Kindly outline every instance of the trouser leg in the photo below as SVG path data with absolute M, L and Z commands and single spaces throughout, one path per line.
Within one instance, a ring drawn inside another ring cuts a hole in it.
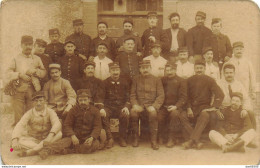
M 36 90 L 32 87 L 34 86 L 29 86 L 25 94 L 25 109 L 26 111 L 30 110 L 33 106 L 32 95 L 35 91 Z
M 256 118 L 255 114 L 253 110 L 248 110 L 248 114 L 252 124 L 253 127 L 256 131 Z
M 253 129 L 251 129 L 247 131 L 240 136 L 240 140 L 241 138 L 245 143 L 245 145 L 247 145 L 251 142 L 253 141 L 253 140 L 256 136 L 256 131 Z
M 121 138 L 126 139 L 127 135 L 127 130 L 129 123 L 129 115 L 122 115 L 120 112 L 119 119 L 119 134 Z
M 25 93 L 23 92 L 18 92 L 13 96 L 11 97 L 11 101 L 12 107 L 14 114 L 14 124 L 16 125 L 20 120 L 25 112 Z
M 112 134 L 110 128 L 110 120 L 109 116 L 104 117 L 100 118 L 102 119 L 102 122 L 103 128 L 106 132 L 107 139 L 111 139 L 112 138 Z
M 173 110 L 175 111 L 171 111 L 169 115 L 169 119 L 168 134 L 169 134 L 168 137 L 174 138 L 176 133 L 180 131 L 181 130 L 181 126 L 180 117 L 179 119 L 180 112 L 177 110 Z
M 38 145 L 40 141 L 32 137 L 21 137 L 19 140 L 19 144 L 23 147 L 21 148 L 28 149 L 32 149 L 36 147 L 38 146 L 36 145 Z
M 192 124 L 190 122 L 189 117 L 188 119 L 186 111 L 182 111 L 184 112 L 180 113 L 179 118 L 185 133 L 189 133 L 187 134 L 191 135 L 194 129 L 192 126 Z
M 138 137 L 139 127 L 139 121 L 140 113 L 136 112 L 132 110 L 131 111 L 130 116 L 131 120 L 131 124 L 134 136 L 137 135 Z
M 148 111 L 148 116 L 149 126 L 151 137 L 151 141 L 155 141 L 155 142 L 157 141 L 158 127 L 157 111 L 150 111 L 149 113 Z
M 227 143 L 228 141 L 223 135 L 218 132 L 214 130 L 211 130 L 209 133 L 209 139 L 210 139 L 212 143 L 216 144 L 220 147 L 221 147 Z
M 169 112 L 165 109 L 167 108 L 161 108 L 159 112 L 158 113 L 158 134 L 159 138 L 163 138 L 163 137 L 166 133 L 166 124 L 167 126 L 166 121 L 168 120 L 166 120 L 169 114 Z

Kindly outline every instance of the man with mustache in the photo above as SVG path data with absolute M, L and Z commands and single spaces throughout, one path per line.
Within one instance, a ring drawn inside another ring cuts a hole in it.
M 194 62 L 195 60 L 203 58 L 202 57 L 202 51 L 204 40 L 212 34 L 211 30 L 205 26 L 204 25 L 206 17 L 206 13 L 202 12 L 203 11 L 198 11 L 195 16 L 196 26 L 195 26 L 188 30 L 187 37 L 187 45 L 189 52 L 189 58 L 190 62 Z
M 133 51 L 135 54 L 136 52 L 138 56 L 141 56 L 142 54 L 142 49 L 141 38 L 139 37 L 137 32 L 133 32 L 133 28 L 134 26 L 132 18 L 126 18 L 123 23 L 124 34 L 120 37 L 117 39 L 116 44 L 117 52 L 124 51 L 124 45 L 123 47 L 124 40 L 130 38 L 134 38 L 135 45 Z
M 93 61 L 94 61 L 96 65 L 94 75 L 97 78 L 101 80 L 104 80 L 110 76 L 109 69 L 109 68 L 108 64 L 114 62 L 109 58 L 107 56 L 108 51 L 108 47 L 107 43 L 102 42 L 96 45 L 97 49 L 96 47 L 97 55 Z
M 62 56 L 64 56 L 64 44 L 59 41 L 60 39 L 60 34 L 58 29 L 56 28 L 52 29 L 50 29 L 49 32 L 49 38 L 51 42 L 46 47 L 45 53 L 49 55 L 54 63 L 57 63 Z
M 129 120 L 131 103 L 130 105 L 130 85 L 129 83 L 124 77 L 120 76 L 120 69 L 119 64 L 118 62 L 114 62 L 109 64 L 110 77 L 105 80 L 104 82 L 105 92 L 104 104 L 105 106 L 106 116 L 109 120 L 111 118 L 118 118 L 119 120 L 119 144 L 122 148 L 127 146 L 126 140 L 127 136 L 127 131 Z M 108 119 L 108 125 L 110 127 L 110 123 Z
M 171 28 L 166 29 L 165 31 L 168 37 L 170 44 L 170 51 L 167 55 L 167 59 L 173 61 L 173 62 L 177 61 L 178 52 L 178 48 L 180 48 L 186 46 L 186 39 L 187 33 L 184 29 L 179 27 L 180 21 L 180 16 L 178 13 L 174 12 L 175 13 L 171 13 L 168 18 L 171 24 Z
M 22 151 L 17 155 L 21 157 L 36 155 L 43 147 L 44 142 L 52 143 L 62 138 L 61 125 L 56 113 L 51 109 L 46 106 L 46 99 L 43 91 L 39 91 L 33 93 L 32 99 L 34 107 L 25 113 L 25 114 L 17 124 L 14 129 L 12 135 L 12 147 L 14 150 L 18 150 L 22 149 Z M 27 135 L 22 134 L 27 131 Z
M 221 89 L 217 84 L 215 80 L 205 74 L 205 60 L 196 60 L 194 67 L 195 75 L 187 79 L 187 93 L 188 97 L 187 102 L 187 113 L 181 113 L 180 119 L 184 129 L 189 135 L 189 140 L 182 144 L 184 149 L 188 149 L 192 147 L 199 149 L 201 149 L 203 145 L 200 141 L 201 136 L 207 125 L 211 126 L 215 126 L 216 122 L 216 112 L 220 107 L 224 97 L 224 95 Z M 210 102 L 214 94 L 214 100 L 213 104 Z M 196 125 L 193 128 L 190 120 Z
M 178 61 L 176 62 L 177 66 L 176 74 L 180 77 L 186 79 L 192 76 L 193 74 L 194 76 L 194 64 L 188 61 L 188 58 L 189 56 L 187 47 L 180 47 L 178 50 Z
M 167 60 L 162 57 L 161 54 L 162 48 L 161 50 L 161 45 L 158 43 L 153 43 L 151 47 L 152 55 L 145 57 L 144 60 L 149 60 L 151 64 L 151 74 L 155 76 L 156 77 L 160 77 L 160 78 L 164 76 L 164 72 L 165 66 L 167 62 Z
M 220 111 L 218 111 L 218 115 L 220 118 L 217 125 L 216 129 L 209 132 L 209 137 L 211 141 L 221 147 L 223 153 L 227 152 L 236 151 L 240 149 L 244 151 L 246 151 L 244 147 L 248 145 L 256 137 L 256 133 L 254 129 L 252 129 L 252 125 L 248 116 L 241 118 L 242 104 L 243 100 L 243 96 L 241 93 L 237 92 L 232 92 L 230 103 L 231 105 L 224 109 Z
M 77 91 L 77 103 L 69 112 L 64 123 L 64 128 L 63 130 L 64 138 L 60 139 L 60 140 L 53 143 L 45 143 L 43 149 L 39 152 L 41 159 L 47 159 L 48 155 L 55 154 L 65 154 L 74 153 L 87 154 L 95 152 L 99 147 L 99 137 L 101 134 L 101 121 L 100 114 L 97 108 L 90 104 L 90 100 L 91 94 L 88 89 L 81 89 Z
M 74 42 L 75 41 L 66 41 L 64 45 L 65 52 L 66 52 L 64 56 L 60 58 L 61 59 L 57 62 L 61 65 L 61 74 L 63 78 L 69 80 L 74 90 L 76 89 L 76 85 L 77 85 L 76 81 L 83 76 L 84 72 L 83 73 L 84 65 L 84 60 L 75 53 L 76 45 Z
M 67 114 L 71 108 L 75 105 L 76 101 L 76 94 L 71 85 L 69 81 L 61 77 L 61 68 L 59 64 L 50 64 L 49 67 L 49 71 L 51 79 L 44 85 L 43 91 L 45 91 L 46 96 L 48 104 L 50 108 L 54 109 L 58 116 L 58 117 L 64 121 Z
M 31 109 L 32 105 L 32 94 L 37 90 L 41 90 L 41 85 L 40 87 L 39 79 L 41 79 L 45 77 L 46 73 L 46 71 L 40 57 L 36 56 L 31 53 L 33 46 L 33 38 L 30 36 L 24 35 L 21 39 L 21 43 L 22 53 L 20 54 L 12 60 L 7 70 L 7 77 L 8 81 L 19 80 L 19 84 L 16 89 L 16 93 L 13 95 L 11 95 L 11 102 L 14 113 L 14 126 L 18 122 L 27 110 Z M 36 80 L 32 80 L 32 78 L 36 78 Z
M 92 42 L 91 37 L 83 32 L 84 27 L 84 23 L 83 23 L 82 19 L 75 19 L 77 20 L 73 20 L 73 23 L 74 33 L 67 37 L 66 37 L 65 41 L 73 41 L 75 44 L 76 48 L 75 53 L 84 60 L 88 59 L 90 55 L 90 53 Z
M 142 45 L 144 48 L 143 57 L 146 57 L 151 55 L 152 53 L 151 49 L 153 44 L 155 43 L 155 42 L 160 44 L 162 49 L 162 54 L 164 57 L 164 53 L 168 52 L 169 50 L 169 42 L 168 38 L 166 34 L 161 28 L 157 27 L 158 19 L 157 13 L 155 12 L 148 12 L 147 16 L 147 20 L 149 25 L 149 28 L 144 31 L 142 37 L 141 36 Z
M 106 43 L 107 45 L 107 55 L 106 55 L 109 59 L 114 60 L 116 56 L 116 46 L 115 42 L 112 38 L 107 35 L 108 24 L 106 22 L 102 21 L 100 21 L 97 25 L 98 32 L 98 36 L 92 40 L 92 45 L 91 50 L 92 48 L 91 54 L 92 58 L 91 56 L 90 60 L 93 60 L 95 56 L 97 56 L 98 53 L 97 53 L 96 49 L 100 43 Z
M 215 63 L 219 65 L 220 69 L 225 61 L 226 63 L 232 56 L 232 47 L 229 39 L 228 36 L 225 35 L 221 33 L 222 25 L 222 20 L 219 18 L 213 18 L 211 24 L 212 34 L 206 38 L 205 39 L 203 43 L 203 48 L 210 47 L 212 47 L 213 55 L 213 60 Z
M 151 146 L 154 150 L 158 150 L 159 146 L 157 142 L 158 127 L 158 123 L 157 114 L 164 101 L 164 92 L 162 83 L 160 78 L 158 78 L 150 74 L 151 68 L 151 64 L 149 60 L 144 60 L 139 63 L 141 75 L 137 76 L 133 81 L 131 91 L 130 97 L 130 101 L 132 106 L 130 113 L 130 118 L 131 124 L 133 131 L 133 139 L 132 146 L 136 148 L 139 144 L 139 119 L 141 117 L 142 123 L 148 120 L 151 139 Z
M 217 81 L 220 79 L 220 73 L 219 68 L 217 63 L 216 65 L 213 61 L 214 57 L 213 55 L 213 51 L 212 47 L 205 47 L 207 48 L 203 48 L 203 50 L 202 54 L 206 62 L 206 67 L 205 74 L 211 77 Z

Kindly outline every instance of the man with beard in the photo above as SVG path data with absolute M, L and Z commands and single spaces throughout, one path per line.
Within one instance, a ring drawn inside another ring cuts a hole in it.
M 221 147 L 223 153 L 228 152 L 235 151 L 241 149 L 245 151 L 244 147 L 248 145 L 256 136 L 256 132 L 255 131 L 252 127 L 250 120 L 248 116 L 241 118 L 243 95 L 242 94 L 238 92 L 234 92 L 231 96 L 231 105 L 224 109 L 220 111 L 218 111 L 218 117 L 219 115 L 220 119 L 218 122 L 218 126 L 215 130 L 211 130 L 209 133 L 209 137 L 211 141 Z
M 225 35 L 221 33 L 222 26 L 222 22 L 220 18 L 213 18 L 211 24 L 212 34 L 206 38 L 205 39 L 203 43 L 203 48 L 210 47 L 212 47 L 213 55 L 213 61 L 217 63 L 219 65 L 220 69 L 225 61 L 226 63 L 232 56 L 232 47 L 229 39 L 228 36 Z
M 66 37 L 65 41 L 73 41 L 75 44 L 76 48 L 75 53 L 80 57 L 85 60 L 89 58 L 90 54 L 91 46 L 92 41 L 90 36 L 83 33 L 84 24 L 82 20 L 83 19 L 75 19 L 77 20 L 73 20 L 74 33 L 67 37 Z
M 84 61 L 82 58 L 75 54 L 76 45 L 75 44 L 73 41 L 66 41 L 64 45 L 64 48 L 66 52 L 64 56 L 59 60 L 59 64 L 61 65 L 61 74 L 63 78 L 69 80 L 74 90 L 75 90 L 77 84 L 76 81 L 83 76 L 84 62 Z
M 160 78 L 164 76 L 164 72 L 165 66 L 167 62 L 167 60 L 165 59 L 160 55 L 162 50 L 161 47 L 162 46 L 158 43 L 154 43 L 152 46 L 151 51 L 152 51 L 152 55 L 149 56 L 144 58 L 144 60 L 149 60 L 151 64 L 151 74 L 155 76 L 156 77 L 160 77 Z
M 135 54 L 136 52 L 138 56 L 140 56 L 142 55 L 141 51 L 142 53 L 142 48 L 141 39 L 138 35 L 137 32 L 133 32 L 133 25 L 134 27 L 133 20 L 130 18 L 126 18 L 123 23 L 124 35 L 123 35 L 117 39 L 116 43 L 116 47 L 118 52 L 123 51 L 124 51 L 125 48 L 124 48 L 123 44 L 125 39 L 132 38 L 134 39 L 135 45 L 133 51 Z
M 198 11 L 196 14 L 195 20 L 197 25 L 192 28 L 188 30 L 187 37 L 187 46 L 189 51 L 190 61 L 193 62 L 198 59 L 201 59 L 202 57 L 202 51 L 204 40 L 212 34 L 211 30 L 208 28 L 204 26 L 204 24 L 206 17 L 206 13 L 202 12 L 203 11 Z
M 97 108 L 90 104 L 90 100 L 91 94 L 88 89 L 81 89 L 77 91 L 77 103 L 69 112 L 64 123 L 64 130 L 63 132 L 65 136 L 64 138 L 60 140 L 53 143 L 45 143 L 43 149 L 39 152 L 41 159 L 45 159 L 51 154 L 60 154 L 77 153 L 86 154 L 95 152 L 99 147 L 99 137 L 101 133 L 101 121 L 100 114 Z
M 21 149 L 23 150 L 17 155 L 21 157 L 36 155 L 43 147 L 43 143 L 46 142 L 52 143 L 62 138 L 61 125 L 56 113 L 51 109 L 46 106 L 46 99 L 42 90 L 38 92 L 34 92 L 32 99 L 34 107 L 25 113 L 25 114 L 17 124 L 14 129 L 12 135 L 12 147 L 15 151 Z M 22 134 L 27 131 L 26 135 Z
M 118 118 L 119 120 L 119 145 L 122 147 L 126 147 L 127 145 L 126 141 L 127 131 L 129 120 L 129 115 L 130 115 L 129 111 L 131 106 L 130 101 L 130 86 L 128 81 L 120 75 L 120 69 L 118 62 L 110 63 L 109 66 L 111 76 L 104 81 L 105 93 L 104 106 L 105 104 L 106 117 L 108 120 L 109 125 L 107 126 L 110 126 L 109 118 Z
M 151 68 L 151 64 L 149 60 L 144 60 L 139 63 L 141 75 L 136 77 L 133 81 L 131 91 L 130 100 L 132 107 L 130 114 L 131 121 L 131 125 L 133 130 L 133 139 L 132 146 L 136 148 L 139 144 L 139 118 L 144 122 L 148 120 L 151 139 L 151 146 L 154 150 L 158 150 L 159 146 L 157 142 L 158 124 L 157 113 L 164 101 L 164 92 L 162 84 L 161 79 L 157 78 L 150 74 Z
M 216 65 L 213 61 L 213 51 L 212 47 L 205 47 L 207 48 L 203 48 L 203 50 L 202 54 L 206 62 L 206 65 L 205 74 L 211 77 L 215 80 L 218 81 L 220 78 L 220 73 L 219 68 L 217 63 Z
M 46 97 L 48 102 L 48 106 L 53 109 L 54 109 L 60 119 L 64 120 L 68 112 L 76 102 L 76 94 L 71 85 L 69 81 L 62 78 L 61 77 L 61 68 L 59 64 L 50 64 L 49 67 L 49 71 L 51 79 L 44 85 L 43 91 L 45 91 Z
M 151 49 L 153 44 L 155 43 L 155 42 L 160 44 L 161 45 L 162 53 L 163 57 L 165 55 L 163 54 L 169 51 L 169 42 L 168 38 L 166 34 L 162 29 L 157 27 L 158 20 L 156 12 L 148 12 L 147 16 L 147 20 L 149 25 L 149 28 L 144 31 L 142 36 L 141 38 L 142 42 L 142 46 L 144 47 L 143 57 L 146 57 L 151 55 L 152 53 Z
M 166 29 L 165 31 L 168 37 L 170 44 L 170 51 L 167 55 L 167 59 L 173 61 L 173 62 L 177 61 L 178 52 L 178 48 L 180 48 L 186 46 L 186 36 L 187 32 L 182 28 L 179 28 L 180 20 L 180 15 L 177 13 L 171 13 L 168 18 L 169 18 L 171 24 L 171 28 Z
M 244 118 L 248 113 L 253 127 L 255 130 L 256 128 L 256 120 L 254 114 L 253 109 L 248 93 L 242 83 L 236 79 L 235 78 L 235 70 L 235 66 L 232 64 L 231 64 L 228 63 L 224 65 L 223 70 L 223 77 L 218 83 L 224 94 L 224 98 L 221 107 L 221 109 L 223 109 L 231 105 L 231 97 L 233 92 L 238 92 L 242 94 L 243 98 L 242 104 L 241 109 L 242 107 L 241 114 L 241 118 Z
M 193 64 L 188 61 L 188 58 L 189 56 L 187 47 L 182 47 L 178 49 L 178 58 L 179 56 L 177 63 L 176 61 L 177 67 L 177 69 L 176 74 L 180 77 L 186 79 L 192 76 L 193 74 L 194 76 L 194 64 Z
M 114 62 L 109 58 L 107 57 L 108 49 L 108 45 L 106 43 L 102 42 L 96 45 L 97 49 L 96 47 L 97 52 L 97 56 L 95 57 L 93 61 L 94 61 L 96 65 L 95 69 L 94 76 L 99 79 L 104 80 L 110 76 L 109 72 L 109 68 L 108 64 Z
M 112 60 L 114 60 L 116 55 L 116 47 L 115 42 L 112 38 L 107 35 L 108 24 L 106 22 L 102 21 L 100 22 L 99 22 L 97 26 L 98 32 L 98 37 L 94 38 L 92 42 L 93 42 L 92 45 L 91 50 L 92 48 L 91 56 L 90 60 L 94 60 L 93 59 L 97 54 L 96 48 L 97 48 L 99 43 L 106 43 L 107 45 L 107 57 L 111 59 Z
M 60 39 L 60 34 L 58 29 L 56 28 L 52 29 L 50 29 L 49 32 L 49 36 L 51 43 L 46 46 L 46 48 L 45 53 L 49 55 L 54 63 L 57 63 L 62 56 L 64 56 L 64 44 L 59 41 Z
M 13 59 L 7 70 L 7 75 L 8 81 L 19 80 L 19 84 L 16 89 L 16 93 L 13 95 L 11 95 L 11 102 L 14 113 L 15 120 L 14 121 L 14 125 L 18 122 L 27 110 L 31 109 L 32 105 L 32 94 L 37 90 L 41 90 L 41 85 L 40 87 L 39 79 L 41 79 L 45 77 L 46 73 L 46 71 L 41 60 L 42 59 L 35 55 L 34 56 L 31 52 L 33 47 L 33 38 L 30 36 L 24 35 L 21 39 L 21 43 L 22 53 Z M 34 78 L 36 80 L 31 80 Z
M 163 145 L 163 133 L 167 131 L 167 136 L 168 140 L 166 146 L 171 148 L 172 147 L 176 144 L 178 140 L 176 135 L 180 132 L 181 132 L 181 125 L 179 117 L 180 114 L 183 110 L 184 105 L 186 104 L 187 98 L 187 90 L 186 81 L 182 78 L 176 75 L 176 70 L 177 66 L 175 63 L 171 62 L 167 62 L 166 66 L 165 67 L 165 77 L 162 78 L 162 82 L 164 89 L 165 99 L 163 105 L 160 109 L 158 113 L 158 121 L 159 125 L 158 129 L 159 135 L 159 143 Z
M 47 43 L 47 42 L 41 39 L 36 39 L 35 43 L 34 44 L 34 54 L 40 57 L 45 69 L 46 69 L 47 72 L 49 72 L 49 64 L 53 63 L 52 62 L 52 60 L 50 56 L 46 54 L 44 54 Z M 47 74 L 44 78 L 40 80 L 41 85 L 42 89 L 44 85 L 49 79 L 49 75 Z
M 188 132 L 190 136 L 188 141 L 183 144 L 184 149 L 188 149 L 194 146 L 198 149 L 201 149 L 203 145 L 200 141 L 201 136 L 204 130 L 209 122 L 209 126 L 215 126 L 216 122 L 216 112 L 219 108 L 223 100 L 224 95 L 221 89 L 217 84 L 215 80 L 208 76 L 204 74 L 205 72 L 205 60 L 196 60 L 194 67 L 195 75 L 187 79 L 187 93 L 188 97 L 187 102 L 187 113 L 181 113 L 180 119 L 184 129 Z M 195 128 L 193 128 L 188 118 L 192 118 L 195 124 Z M 214 101 L 211 106 L 211 99 L 214 94 Z

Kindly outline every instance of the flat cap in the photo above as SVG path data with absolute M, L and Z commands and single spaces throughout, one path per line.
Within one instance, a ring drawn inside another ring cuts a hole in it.
M 221 18 L 213 18 L 211 24 L 214 24 L 222 21 Z
M 239 97 L 242 101 L 243 99 L 243 94 L 239 92 L 234 92 L 231 94 L 231 98 L 234 97 Z
M 44 92 L 45 91 L 37 91 L 35 92 L 34 92 L 32 96 L 32 100 L 37 99 L 35 98 L 45 97 Z
M 70 43 L 76 46 L 74 42 L 75 41 L 70 40 L 66 40 L 68 41 L 65 41 L 64 46 L 65 46 L 69 43 Z
M 47 42 L 41 39 L 36 39 L 35 43 L 41 46 L 46 47 L 47 46 Z
M 120 67 L 118 62 L 113 62 L 108 64 L 109 68 L 109 69 L 116 68 L 120 68 Z
M 147 18 L 148 18 L 152 16 L 158 17 L 156 16 L 158 16 L 157 12 L 153 11 L 151 11 L 147 13 Z
M 108 29 L 108 25 L 107 22 L 103 21 L 99 21 L 97 25 L 101 24 L 105 24 Z
M 98 43 L 97 47 L 100 45 L 102 45 L 106 47 L 108 50 L 108 44 L 105 42 L 101 42 L 99 43 Z
M 21 42 L 21 43 L 32 44 L 33 44 L 33 37 L 32 36 L 24 35 L 23 37 L 22 35 Z
M 243 47 L 244 49 L 244 45 L 243 42 L 239 41 L 233 43 L 233 48 L 238 47 Z
M 88 67 L 87 66 L 91 65 L 95 67 L 96 65 L 94 61 L 88 61 L 88 60 L 84 62 L 84 67 Z
M 204 59 L 199 59 L 195 61 L 194 65 L 202 65 L 206 66 L 206 63 Z
M 151 47 L 153 48 L 156 47 L 161 47 L 161 45 L 160 44 L 155 42 L 156 43 L 153 43 Z
M 123 38 L 125 39 L 123 40 L 124 42 L 128 40 L 133 40 L 135 43 L 135 38 L 130 36 L 130 37 Z
M 81 89 L 77 90 L 77 97 L 91 97 L 91 93 L 89 89 Z
M 58 64 L 52 63 L 54 64 L 49 64 L 49 70 L 52 69 L 59 69 L 60 71 L 61 67 L 60 64 Z
M 176 17 L 176 16 L 180 18 L 180 15 L 176 12 L 172 13 L 168 16 L 169 21 L 170 20 L 174 17 Z
M 139 66 L 151 66 L 151 64 L 150 60 L 143 60 L 139 62 Z
M 83 19 L 76 19 L 74 20 L 73 21 L 73 26 L 82 25 L 84 24 L 82 20 Z
M 59 34 L 60 36 L 59 30 L 56 28 L 52 28 L 54 29 L 49 29 L 49 35 Z
M 133 19 L 131 18 L 126 18 L 123 22 L 123 24 L 128 23 L 130 23 L 133 27 Z
M 202 53 L 204 56 L 205 53 L 209 51 L 213 51 L 212 47 L 205 47 L 202 49 Z
M 196 14 L 196 16 L 200 16 L 204 18 L 206 18 L 206 13 L 201 11 L 198 11 Z
M 171 61 L 167 61 L 166 66 L 165 64 L 165 68 L 168 67 L 170 67 L 174 69 L 177 69 L 177 64 L 175 62 Z
M 179 47 L 178 49 L 178 53 L 187 52 L 188 52 L 188 48 L 186 47 Z

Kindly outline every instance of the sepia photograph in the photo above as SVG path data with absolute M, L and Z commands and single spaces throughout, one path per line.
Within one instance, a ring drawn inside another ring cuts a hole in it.
M 259 6 L 253 1 L 206 0 L 2 0 L 0 8 L 0 138 L 1 145 L 0 152 L 2 165 L 245 165 L 258 166 L 260 162 L 260 14 Z

